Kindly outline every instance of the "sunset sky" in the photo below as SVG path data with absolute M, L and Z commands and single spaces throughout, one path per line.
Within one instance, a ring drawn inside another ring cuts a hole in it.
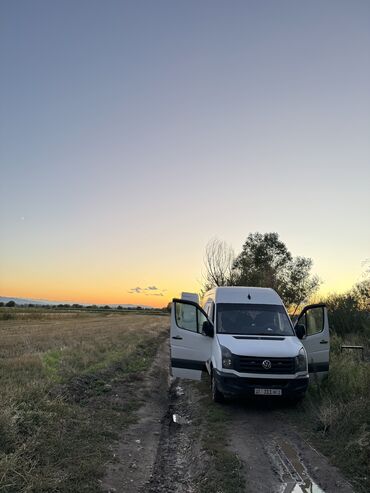
M 360 279 L 364 261 L 370 257 L 370 2 L 366 0 L 287 1 L 147 0 L 79 0 L 41 1 L 1 0 L 0 5 L 0 222 L 0 295 L 98 303 L 136 303 L 163 307 L 179 291 L 199 291 L 205 243 L 215 235 L 231 244 L 238 253 L 249 232 L 277 232 L 293 254 L 311 257 L 324 291 L 344 291 Z

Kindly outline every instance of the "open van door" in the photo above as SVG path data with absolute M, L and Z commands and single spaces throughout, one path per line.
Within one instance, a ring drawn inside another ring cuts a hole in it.
M 195 301 L 174 298 L 172 303 L 171 314 L 171 329 L 170 333 L 171 349 L 171 357 L 172 375 L 176 377 L 200 380 L 202 371 L 206 369 L 206 363 L 210 358 L 212 339 L 214 331 L 212 324 L 203 310 Z
M 330 339 L 328 318 L 327 309 L 325 304 L 315 304 L 306 306 L 298 317 L 296 325 L 303 325 L 305 328 L 305 334 L 302 341 L 307 353 L 308 359 L 308 370 L 311 375 L 321 378 L 328 374 L 329 367 L 329 361 Z

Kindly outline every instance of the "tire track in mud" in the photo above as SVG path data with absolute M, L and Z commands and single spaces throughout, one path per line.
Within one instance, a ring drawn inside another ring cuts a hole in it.
M 173 381 L 170 390 L 170 402 L 168 411 L 164 417 L 162 431 L 151 478 L 140 491 L 140 493 L 196 493 L 196 487 L 193 480 L 198 476 L 202 461 L 200 460 L 202 455 L 199 442 L 194 439 L 192 423 L 194 418 L 193 393 L 190 386 L 179 387 Z
M 102 484 L 103 492 L 120 493 L 137 493 L 143 484 L 147 482 L 152 474 L 154 459 L 158 446 L 163 425 L 163 418 L 168 410 L 169 400 L 169 395 L 168 391 L 170 383 L 169 376 L 169 352 L 168 341 L 165 341 L 159 348 L 151 368 L 143 382 L 138 383 L 137 396 L 146 403 L 136 412 L 137 422 L 124 429 L 118 442 L 112 446 L 113 462 L 107 464 L 106 474 Z
M 253 400 L 236 403 L 231 403 L 228 412 L 230 419 L 229 429 L 230 449 L 237 454 L 244 464 L 247 487 L 247 491 L 254 493 L 353 493 L 353 489 L 336 468 L 328 463 L 328 460 L 299 435 L 299 430 L 292 424 L 285 402 L 268 400 Z
M 196 493 L 193 484 L 193 479 L 197 474 L 197 470 L 201 454 L 199 442 L 194 440 L 192 423 L 194 412 L 194 392 L 191 385 L 184 385 L 184 389 L 176 386 L 176 382 L 170 377 L 169 366 L 169 353 L 168 340 L 159 349 L 155 359 L 142 388 L 137 390 L 146 403 L 136 412 L 137 422 L 124 430 L 118 444 L 111 447 L 115 461 L 107 465 L 107 472 L 102 484 L 103 491 L 113 493 Z M 177 422 L 174 421 L 174 415 L 178 416 Z

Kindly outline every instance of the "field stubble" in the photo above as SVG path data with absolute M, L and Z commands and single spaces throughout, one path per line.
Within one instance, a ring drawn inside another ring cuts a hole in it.
M 2 398 L 0 404 L 0 492 L 8 492 L 89 492 L 100 491 L 99 480 L 104 474 L 104 463 L 110 459 L 109 445 L 123 427 L 135 420 L 135 410 L 142 404 L 142 396 L 137 391 L 136 381 L 143 379 L 144 372 L 149 368 L 159 345 L 167 337 L 168 317 L 124 314 L 89 314 L 76 312 L 64 314 L 41 320 L 26 319 L 0 320 L 0 379 Z M 125 384 L 125 398 L 118 398 L 117 388 Z

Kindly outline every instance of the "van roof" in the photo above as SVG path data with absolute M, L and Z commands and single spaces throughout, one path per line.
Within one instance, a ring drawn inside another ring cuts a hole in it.
M 283 302 L 278 294 L 272 288 L 248 287 L 237 287 L 229 286 L 227 287 L 216 287 L 206 293 L 205 294 L 203 299 L 205 303 L 209 297 L 216 303 L 239 303 L 262 304 L 266 304 L 283 305 Z

